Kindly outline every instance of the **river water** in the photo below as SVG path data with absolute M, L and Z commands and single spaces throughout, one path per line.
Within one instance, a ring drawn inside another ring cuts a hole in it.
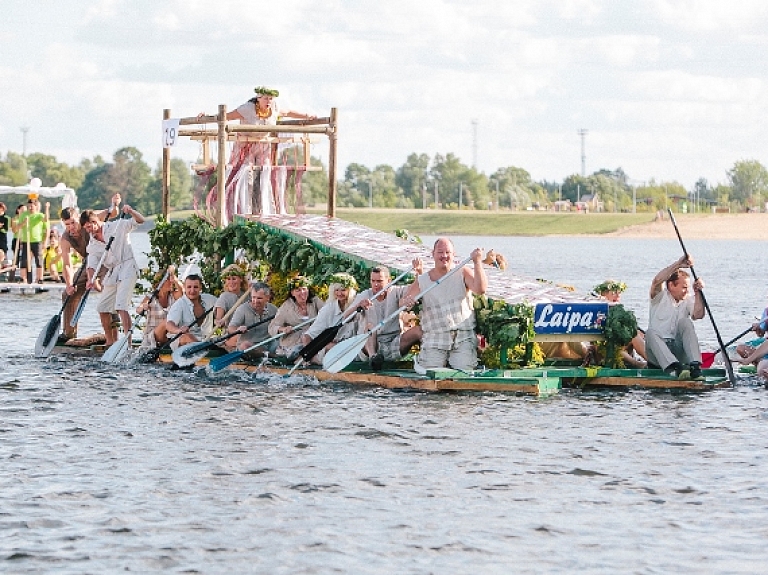
M 313 380 L 180 372 L 55 357 L 43 362 L 32 358 L 34 339 L 61 304 L 54 296 L 16 296 L 0 295 L 2 366 L 0 373 L 0 572 L 7 573 L 395 573 L 760 573 L 768 566 L 768 394 L 755 378 L 743 378 L 735 388 L 696 395 L 649 392 L 564 392 L 547 400 L 492 393 L 431 394 L 319 383 Z M 550 237 L 542 238 L 457 238 L 460 255 L 477 245 L 503 251 L 515 272 L 571 284 L 584 292 L 610 276 L 631 284 L 624 300 L 646 325 L 648 283 L 657 270 L 680 255 L 675 241 Z M 716 320 L 726 340 L 748 326 L 767 301 L 761 268 L 753 266 L 762 246 L 755 242 L 690 242 Z M 87 334 L 98 328 L 91 302 L 80 331 Z M 715 342 L 706 319 L 697 324 L 706 348 Z

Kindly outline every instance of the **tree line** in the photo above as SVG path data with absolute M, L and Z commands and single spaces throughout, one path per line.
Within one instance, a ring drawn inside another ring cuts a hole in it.
M 514 166 L 502 167 L 488 176 L 463 163 L 453 153 L 429 155 L 412 153 L 399 168 L 384 164 L 370 168 L 358 163 L 349 163 L 337 187 L 337 207 L 354 207 L 473 209 L 547 209 L 560 201 L 574 204 L 596 194 L 606 212 L 614 212 L 643 211 L 654 211 L 683 202 L 698 210 L 714 205 L 736 210 L 759 209 L 768 199 L 768 171 L 758 160 L 739 160 L 726 172 L 727 182 L 713 185 L 701 177 L 690 191 L 677 182 L 649 181 L 640 183 L 633 180 L 620 168 L 599 170 L 588 176 L 570 175 L 560 181 L 534 181 L 526 169 Z M 161 211 L 162 170 L 159 161 L 154 170 L 145 162 L 140 151 L 132 146 L 118 149 L 108 162 L 99 155 L 73 166 L 59 161 L 53 156 L 37 153 L 24 156 L 10 151 L 0 159 L 0 185 L 24 185 L 33 177 L 40 178 L 44 186 L 53 186 L 61 181 L 77 191 L 79 208 L 103 208 L 116 192 L 142 213 L 155 214 Z M 176 210 L 192 208 L 195 197 L 200 202 L 211 182 L 192 174 L 188 164 L 180 159 L 171 159 L 171 207 Z M 327 169 L 319 158 L 311 157 L 311 163 L 315 169 L 304 174 L 301 181 L 302 202 L 307 205 L 325 204 L 328 196 Z M 20 202 L 18 196 L 0 196 L 9 207 Z

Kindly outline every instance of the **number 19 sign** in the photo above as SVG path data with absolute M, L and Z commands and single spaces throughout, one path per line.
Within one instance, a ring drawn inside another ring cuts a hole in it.
M 175 145 L 177 139 L 179 128 L 179 118 L 171 118 L 173 119 L 163 120 L 162 124 L 163 138 L 163 148 L 169 148 Z

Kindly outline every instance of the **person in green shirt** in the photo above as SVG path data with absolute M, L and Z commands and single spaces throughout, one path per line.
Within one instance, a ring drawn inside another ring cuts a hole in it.
M 43 270 L 41 249 L 48 227 L 48 223 L 45 216 L 40 210 L 40 202 L 35 198 L 30 197 L 27 203 L 27 210 L 19 215 L 20 227 L 19 240 L 24 244 L 20 246 L 20 274 L 23 283 L 31 283 L 32 277 L 28 277 L 28 271 L 32 271 L 30 258 L 34 258 L 37 282 L 43 283 Z

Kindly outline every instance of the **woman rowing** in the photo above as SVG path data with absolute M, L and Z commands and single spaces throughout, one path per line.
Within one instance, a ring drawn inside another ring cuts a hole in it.
M 316 319 L 308 330 L 301 337 L 301 345 L 306 346 L 326 329 L 333 327 L 342 321 L 342 317 L 356 297 L 358 285 L 354 277 L 347 273 L 336 273 L 330 277 L 329 294 L 329 299 L 319 312 Z M 354 335 L 355 327 L 353 322 L 348 322 L 338 332 L 331 343 L 327 345 L 311 359 L 312 363 L 321 364 L 326 351 L 340 341 Z
M 269 335 L 274 336 L 282 333 L 276 353 L 277 355 L 288 356 L 294 347 L 300 344 L 301 338 L 306 329 L 293 331 L 294 327 L 307 320 L 316 317 L 324 304 L 323 300 L 314 294 L 311 287 L 311 281 L 306 276 L 297 276 L 288 279 L 289 296 L 279 308 L 275 317 L 269 325 Z

